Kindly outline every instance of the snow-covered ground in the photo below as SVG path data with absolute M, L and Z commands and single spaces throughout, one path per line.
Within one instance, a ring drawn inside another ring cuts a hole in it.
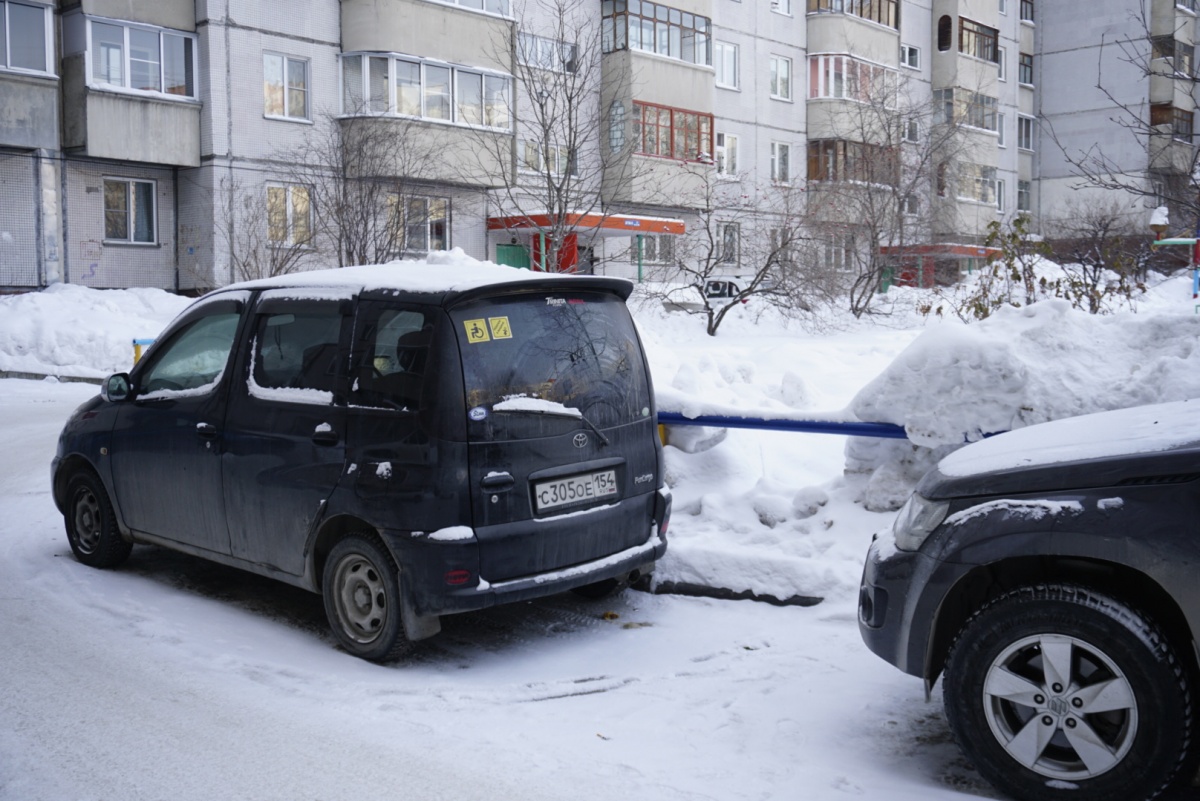
M 14 379 L 0 381 L 0 532 L 0 798 L 4 801 L 170 799 L 514 798 L 529 799 L 919 799 L 995 797 L 951 745 L 939 703 L 924 705 L 921 685 L 867 652 L 856 631 L 855 596 L 866 546 L 923 467 L 967 438 L 1044 419 L 1149 401 L 1200 397 L 1200 328 L 1186 277 L 1157 285 L 1137 314 L 1093 319 L 1050 302 L 973 325 L 925 321 L 910 312 L 913 292 L 893 292 L 894 314 L 881 321 L 830 320 L 814 335 L 744 307 L 711 339 L 696 320 L 645 301 L 632 304 L 663 398 L 698 411 L 717 405 L 776 414 L 829 414 L 905 424 L 916 444 L 813 435 L 679 429 L 666 453 L 675 500 L 671 547 L 658 578 L 784 597 L 799 595 L 825 599 L 808 607 L 637 593 L 600 603 L 561 597 L 446 619 L 444 632 L 397 666 L 377 667 L 335 651 L 315 595 L 158 549 L 140 547 L 119 571 L 92 571 L 72 559 L 48 490 L 48 468 L 61 422 L 95 386 Z M 96 376 L 129 366 L 132 338 L 152 337 L 187 302 L 153 290 L 116 292 L 59 287 L 32 295 L 0 298 L 0 371 Z

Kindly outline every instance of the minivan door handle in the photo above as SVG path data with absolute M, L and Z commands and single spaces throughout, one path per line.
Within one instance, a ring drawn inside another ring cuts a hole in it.
M 196 424 L 196 432 L 201 438 L 209 440 L 214 439 L 217 435 L 217 428 L 212 424 L 204 422 L 201 422 Z
M 328 446 L 336 445 L 339 441 L 339 437 L 336 431 L 326 425 L 317 428 L 313 433 L 311 437 L 312 442 L 317 445 Z
M 482 479 L 481 484 L 481 488 L 489 492 L 501 492 L 511 490 L 515 484 L 515 480 L 512 475 L 506 472 L 498 472 L 490 474 Z

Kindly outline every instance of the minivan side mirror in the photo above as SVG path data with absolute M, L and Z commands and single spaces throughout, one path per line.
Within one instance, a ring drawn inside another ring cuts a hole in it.
M 118 402 L 123 401 L 129 398 L 131 394 L 131 387 L 130 378 L 127 373 L 118 373 L 109 376 L 102 384 L 100 391 L 101 396 L 105 401 L 112 402 Z

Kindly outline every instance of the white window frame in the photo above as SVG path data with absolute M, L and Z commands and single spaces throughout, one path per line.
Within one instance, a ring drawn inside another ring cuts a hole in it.
M 53 7 L 36 2 L 10 2 L 10 0 L 0 0 L 0 15 L 6 40 L 4 44 L 5 61 L 0 62 L 0 71 L 9 71 L 28 74 L 53 76 L 55 56 L 54 39 Z M 42 26 L 44 62 L 41 69 L 16 66 L 11 66 L 13 29 L 11 24 L 9 11 L 12 4 L 33 9 L 40 9 L 42 13 Z
M 1006 183 L 1004 179 L 997 179 L 995 190 L 997 211 L 1001 212 L 1005 211 L 1006 195 Z
M 998 75 L 998 80 L 1005 82 L 1007 81 L 1006 63 L 1007 51 L 1006 47 L 1002 46 L 997 46 L 997 55 L 998 59 L 997 63 Z
M 901 66 L 909 69 L 917 70 L 921 70 L 921 49 L 916 46 L 905 44 L 900 44 L 900 62 Z
M 901 139 L 903 143 L 917 144 L 921 142 L 920 133 L 920 122 L 916 117 L 901 120 L 902 129 L 901 132 Z
M 792 16 L 792 0 L 770 0 L 771 11 L 787 16 Z
M 550 165 L 547 157 L 546 148 L 540 143 L 530 139 L 525 139 L 522 143 L 522 149 L 518 167 L 520 171 L 529 174 L 541 174 L 548 171 L 550 175 L 557 176 L 569 175 L 574 176 L 578 175 L 577 159 L 572 156 L 568 147 L 561 145 L 551 145 L 549 149 L 554 154 L 554 164 Z M 530 164 L 531 154 L 535 160 L 535 164 Z
M 313 235 L 313 227 L 314 221 L 312 197 L 312 188 L 303 184 L 293 183 L 267 182 L 264 201 L 267 205 L 266 216 L 268 245 L 274 247 L 297 247 L 304 248 L 311 247 L 310 243 Z M 286 193 L 285 211 L 286 221 L 286 231 L 284 240 L 271 238 L 270 200 L 270 193 L 272 189 L 283 189 Z M 299 241 L 296 237 L 296 212 L 293 193 L 294 189 L 304 189 L 307 195 L 308 205 L 307 214 L 308 241 Z
M 346 109 L 346 84 L 345 65 L 348 58 L 357 59 L 367 67 L 360 72 L 360 96 L 367 109 L 362 116 L 394 116 L 421 119 L 435 123 L 502 131 L 511 131 L 513 122 L 513 78 L 510 74 L 483 68 L 452 65 L 446 62 L 430 61 L 413 56 L 395 53 L 387 54 L 352 52 L 342 54 L 339 60 L 339 113 L 343 116 L 352 116 L 354 111 Z M 420 84 L 419 89 L 420 113 L 416 115 L 400 113 L 396 103 L 397 62 L 419 66 Z M 482 76 L 482 124 L 461 121 L 458 99 L 459 73 Z M 428 73 L 430 69 L 450 70 L 449 117 L 428 117 Z M 370 62 L 374 58 L 387 59 L 387 110 L 375 111 L 370 109 Z M 487 117 L 489 108 L 489 83 L 494 90 L 496 82 L 503 82 L 503 125 L 490 124 Z
M 718 250 L 716 256 L 717 263 L 723 265 L 736 265 L 740 263 L 740 224 L 736 222 L 718 222 L 719 237 L 718 242 Z M 729 252 L 730 233 L 732 236 L 732 253 Z
M 578 69 L 579 48 L 577 44 L 525 32 L 518 32 L 517 59 L 523 65 L 543 70 L 573 75 Z
M 739 66 L 739 46 L 734 43 L 714 41 L 713 46 L 713 60 L 715 72 L 715 82 L 718 87 L 729 89 L 738 89 L 740 84 Z
M 264 115 L 267 119 L 297 122 L 311 122 L 311 64 L 309 59 L 296 57 L 273 51 L 263 51 Z M 283 83 L 283 114 L 272 114 L 267 110 L 265 101 L 267 60 L 270 58 L 281 59 Z M 305 97 L 305 109 L 303 115 L 292 114 L 290 107 L 291 103 L 290 99 L 291 91 L 288 80 L 290 72 L 289 63 L 302 63 L 304 67 L 304 83 L 303 90 Z
M 104 176 L 102 182 L 102 208 L 105 219 L 103 225 L 105 243 L 141 246 L 158 246 L 157 180 L 119 176 Z M 119 183 L 126 185 L 126 206 L 123 212 L 126 216 L 127 228 L 127 236 L 123 238 L 110 237 L 107 224 L 107 187 L 108 183 Z M 133 188 L 139 184 L 150 185 L 151 209 L 151 236 L 149 240 L 135 239 L 137 209 L 135 204 L 137 195 Z
M 1018 121 L 1017 144 L 1018 149 L 1029 152 L 1034 152 L 1034 130 L 1035 118 L 1027 115 L 1018 115 Z
M 641 236 L 641 250 L 639 254 L 638 237 L 631 237 L 631 263 L 638 264 L 639 258 L 643 264 L 655 264 L 670 265 L 675 263 L 675 237 L 671 235 L 664 235 L 646 234 Z
M 1026 181 L 1018 180 L 1017 185 L 1017 197 L 1016 210 L 1019 212 L 1030 212 L 1032 209 L 1032 181 Z M 1024 201 L 1021 200 L 1024 195 Z
M 90 88 L 149 96 L 181 102 L 195 101 L 199 99 L 198 37 L 195 33 L 101 17 L 85 16 L 86 46 L 85 62 L 86 80 Z M 93 41 L 93 23 L 122 28 L 123 32 L 121 50 L 122 66 L 122 82 L 118 84 L 100 80 L 94 73 L 94 63 L 95 45 Z M 153 90 L 135 88 L 131 86 L 133 60 L 130 44 L 131 31 L 156 34 L 158 38 L 158 77 L 159 89 Z M 192 81 L 191 94 L 175 94 L 164 90 L 166 79 L 165 36 L 174 36 L 191 42 L 191 71 Z
M 716 132 L 715 137 L 716 174 L 720 177 L 733 178 L 738 175 L 738 148 L 739 140 L 738 135 L 725 132 Z
M 791 170 L 791 144 L 772 140 L 770 144 L 770 176 L 773 183 L 785 185 L 790 184 Z
M 396 195 L 391 196 L 396 199 L 392 212 L 400 214 L 400 219 L 393 222 L 404 227 L 404 247 L 401 253 L 410 254 L 424 254 L 452 249 L 452 233 L 453 205 L 450 197 L 430 195 Z M 443 247 L 435 251 L 428 248 L 433 237 L 431 226 L 436 222 L 442 222 L 444 226 Z M 413 247 L 408 233 L 417 225 L 423 225 L 423 247 Z M 410 204 L 416 201 L 422 202 L 424 207 L 423 221 L 415 221 L 409 217 Z M 430 208 L 435 202 L 444 209 L 444 216 L 434 217 L 430 215 Z
M 794 75 L 792 58 L 783 56 L 771 55 L 769 61 L 769 90 L 771 99 L 791 102 L 793 95 L 793 79 Z M 785 79 L 786 83 L 786 93 L 779 91 Z M 781 69 L 787 75 L 781 76 Z
M 429 0 L 444 5 L 453 5 L 469 11 L 496 16 L 511 17 L 511 8 L 509 0 Z
M 1005 112 L 997 112 L 997 133 L 998 139 L 997 144 L 999 148 L 1007 148 L 1005 135 L 1006 117 Z

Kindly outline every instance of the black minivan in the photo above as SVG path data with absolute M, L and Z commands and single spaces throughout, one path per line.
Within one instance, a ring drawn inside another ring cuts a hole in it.
M 440 616 L 571 590 L 595 597 L 648 576 L 665 550 L 670 509 L 648 366 L 625 301 L 633 287 L 624 279 L 550 275 L 491 265 L 404 263 L 303 273 L 233 285 L 200 298 L 170 325 L 131 372 L 109 376 L 97 397 L 80 406 L 64 427 L 52 468 L 53 490 L 74 555 L 84 564 L 110 568 L 125 560 L 135 542 L 161 545 L 321 592 L 330 624 L 345 650 L 370 660 L 391 661 L 440 629 Z

